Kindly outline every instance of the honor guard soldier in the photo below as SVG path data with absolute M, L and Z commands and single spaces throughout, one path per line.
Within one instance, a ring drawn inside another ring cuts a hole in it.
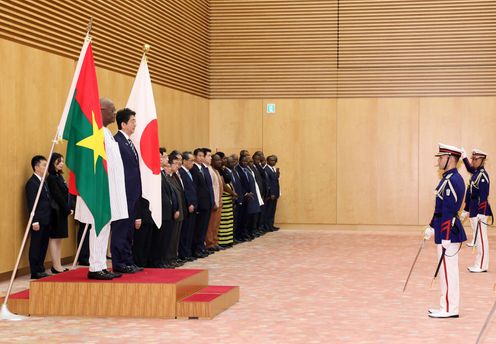
M 429 317 L 434 318 L 457 318 L 459 314 L 459 278 L 458 255 L 462 244 L 466 239 L 466 235 L 458 214 L 464 199 L 464 182 L 456 167 L 463 151 L 457 147 L 441 144 L 439 144 L 438 161 L 439 168 L 443 173 L 442 178 L 435 190 L 435 209 L 433 217 L 429 227 L 424 231 L 424 239 L 427 240 L 434 234 L 439 259 L 438 268 L 438 272 L 440 269 L 440 284 L 441 290 L 440 309 L 429 309 Z
M 488 217 L 493 215 L 488 200 L 490 183 L 488 175 L 484 165 L 487 154 L 479 149 L 472 149 L 471 164 L 462 148 L 462 156 L 464 164 L 468 172 L 472 174 L 467 190 L 467 194 L 465 200 L 465 207 L 461 216 L 462 222 L 468 215 L 473 233 L 473 241 L 469 246 L 477 246 L 477 255 L 474 264 L 467 269 L 474 273 L 487 272 L 489 264 L 489 249 L 487 233 L 487 221 Z

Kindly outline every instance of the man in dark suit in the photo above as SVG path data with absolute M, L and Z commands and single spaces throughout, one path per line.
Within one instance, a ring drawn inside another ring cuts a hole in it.
M 241 238 L 242 229 L 241 227 L 243 219 L 241 210 L 242 210 L 244 194 L 239 174 L 236 168 L 238 161 L 237 156 L 233 154 L 227 158 L 225 171 L 229 175 L 233 185 L 235 193 L 237 197 L 233 197 L 233 209 L 234 227 L 233 225 L 234 233 L 234 240 L 233 240 L 235 244 L 241 242 L 240 238 Z
M 179 217 L 179 206 L 176 195 L 172 189 L 172 187 L 167 179 L 167 175 L 171 173 L 170 165 L 168 161 L 168 157 L 165 151 L 165 148 L 161 147 L 160 150 L 161 176 L 162 213 L 162 227 L 155 229 L 152 248 L 153 262 L 154 267 L 165 268 L 174 268 L 175 266 L 169 263 L 170 256 L 172 255 L 171 250 L 173 251 L 171 242 L 173 239 L 175 227 L 175 219 Z
M 278 199 L 280 195 L 279 174 L 275 166 L 277 162 L 277 156 L 272 155 L 267 158 L 267 165 L 264 167 L 268 177 L 269 187 L 269 198 L 267 202 L 267 226 L 270 231 L 276 231 L 280 228 L 274 226 L 275 215 L 277 204 Z
M 212 181 L 208 169 L 204 168 L 203 162 L 204 158 L 204 149 L 198 148 L 194 150 L 195 161 L 190 171 L 198 194 L 198 206 L 196 220 L 195 232 L 193 238 L 193 255 L 197 258 L 203 258 L 209 255 L 208 254 L 205 245 L 205 239 L 208 228 L 208 224 L 213 206 L 213 194 Z
M 180 236 L 179 253 L 179 258 L 183 260 L 190 261 L 194 260 L 193 253 L 193 238 L 196 225 L 196 214 L 198 207 L 198 196 L 196 187 L 190 170 L 192 169 L 194 162 L 194 155 L 190 152 L 184 152 L 182 155 L 183 163 L 178 172 L 184 188 L 184 194 L 187 207 Z
M 135 265 L 132 252 L 132 243 L 135 228 L 139 229 L 141 225 L 141 220 L 136 216 L 141 196 L 141 180 L 139 166 L 139 157 L 136 148 L 129 137 L 134 133 L 136 126 L 136 114 L 132 109 L 125 108 L 118 111 L 116 116 L 116 120 L 119 131 L 114 136 L 115 140 L 118 144 L 124 166 L 124 170 L 129 218 L 115 221 L 111 225 L 111 247 L 113 271 L 124 273 L 134 273 L 144 269 Z
M 181 236 L 182 224 L 184 220 L 184 217 L 187 211 L 187 206 L 181 179 L 178 175 L 178 172 L 182 164 L 182 160 L 176 152 L 172 152 L 169 156 L 169 162 L 171 170 L 171 174 L 167 178 L 176 196 L 179 208 L 179 216 L 175 220 L 174 228 L 171 240 L 170 256 L 168 258 L 168 263 L 173 266 L 176 267 L 183 265 L 185 261 L 179 261 L 178 255 L 180 238 Z
M 242 232 L 243 232 L 241 239 L 244 241 L 255 239 L 254 233 L 256 229 L 256 225 L 257 217 L 260 212 L 260 205 L 257 193 L 255 177 L 254 177 L 253 172 L 248 166 L 249 156 L 241 156 L 238 164 L 236 168 L 240 178 L 244 194 L 242 210 L 243 214 Z
M 45 271 L 44 263 L 49 241 L 50 220 L 52 211 L 51 198 L 47 184 L 44 181 L 36 209 L 33 209 L 37 194 L 41 184 L 41 180 L 47 167 L 47 161 L 45 157 L 38 155 L 32 158 L 31 165 L 34 173 L 27 182 L 25 187 L 27 198 L 27 206 L 29 214 L 34 211 L 31 229 L 31 239 L 29 251 L 29 260 L 32 279 L 39 279 L 48 276 Z

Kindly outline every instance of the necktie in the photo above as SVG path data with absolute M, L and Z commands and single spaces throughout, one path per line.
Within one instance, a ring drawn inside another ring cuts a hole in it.
M 46 182 L 43 182 L 43 187 L 46 193 L 48 199 L 49 198 L 50 200 L 50 194 L 49 189 Z
M 131 148 L 134 154 L 136 160 L 138 160 L 138 155 L 135 147 L 131 139 L 128 139 L 129 145 Z

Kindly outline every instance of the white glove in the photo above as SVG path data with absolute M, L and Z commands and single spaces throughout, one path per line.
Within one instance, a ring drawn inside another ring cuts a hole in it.
M 424 240 L 429 240 L 434 233 L 434 229 L 432 227 L 428 226 L 424 231 Z
M 467 158 L 466 152 L 462 146 L 461 151 L 461 158 L 463 159 Z
M 451 244 L 451 240 L 442 240 L 442 243 L 441 244 L 444 249 L 447 249 L 450 244 Z
M 465 211 L 462 211 L 461 215 L 460 216 L 460 221 L 462 222 L 469 216 L 469 212 Z

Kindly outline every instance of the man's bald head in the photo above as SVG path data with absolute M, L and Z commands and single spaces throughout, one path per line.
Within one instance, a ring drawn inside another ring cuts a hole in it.
M 100 98 L 100 104 L 102 116 L 102 120 L 103 124 L 105 127 L 114 122 L 115 122 L 116 115 L 116 111 L 114 103 L 110 99 L 106 98 Z

